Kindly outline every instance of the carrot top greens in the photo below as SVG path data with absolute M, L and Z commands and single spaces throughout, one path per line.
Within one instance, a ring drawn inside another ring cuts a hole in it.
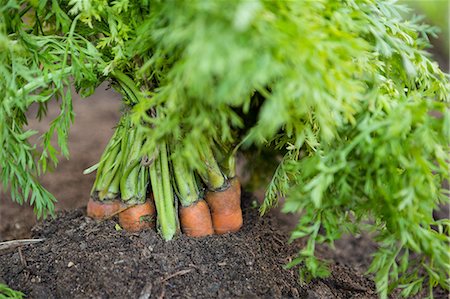
M 302 279 L 327 275 L 326 263 L 315 257 L 315 244 L 331 243 L 345 233 L 372 232 L 379 246 L 370 268 L 382 299 L 397 286 L 405 297 L 417 293 L 425 283 L 432 289 L 436 284 L 448 289 L 450 264 L 448 219 L 435 220 L 432 212 L 450 200 L 442 184 L 449 177 L 448 158 L 450 140 L 449 79 L 427 55 L 428 36 L 436 33 L 433 28 L 403 17 L 408 8 L 391 1 L 374 0 L 260 1 L 195 1 L 117 0 L 113 1 L 5 0 L 0 6 L 0 126 L 0 166 L 2 183 L 10 188 L 13 201 L 32 203 L 38 216 L 52 214 L 55 198 L 38 183 L 38 176 L 47 170 L 49 163 L 57 164 L 59 154 L 68 157 L 67 136 L 73 119 L 71 85 L 83 96 L 92 94 L 101 81 L 109 81 L 123 97 L 125 111 L 122 122 L 130 122 L 121 134 L 136 140 L 129 155 L 122 152 L 116 164 L 106 159 L 115 153 L 113 139 L 98 165 L 96 186 L 101 196 L 111 194 L 141 201 L 149 185 L 158 193 L 157 210 L 167 209 L 158 220 L 167 240 L 175 234 L 178 221 L 174 211 L 171 160 L 183 161 L 182 166 L 206 179 L 206 187 L 212 182 L 211 174 L 220 182 L 221 171 L 211 166 L 216 158 L 224 171 L 238 149 L 252 154 L 253 164 L 247 167 L 254 179 L 271 177 L 260 212 L 265 213 L 285 196 L 284 211 L 302 213 L 292 238 L 308 237 L 307 244 L 290 266 L 299 265 Z M 40 107 L 37 117 L 43 117 L 49 101 L 59 101 L 60 113 L 40 139 L 40 147 L 30 143 L 29 138 L 37 132 L 26 129 L 28 108 L 35 103 Z M 157 162 L 146 168 L 138 157 Z M 58 149 L 49 142 L 56 134 Z M 116 169 L 123 177 L 114 177 L 111 169 Z M 189 185 L 197 186 L 192 177 Z
M 8 287 L 7 285 L 0 283 L 0 299 L 20 299 L 24 298 L 24 294 L 22 292 L 16 291 Z

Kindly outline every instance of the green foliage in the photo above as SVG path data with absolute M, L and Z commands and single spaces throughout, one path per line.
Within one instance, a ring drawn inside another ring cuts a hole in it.
M 183 136 L 182 142 L 185 149 L 192 152 L 192 144 L 213 140 L 220 142 L 234 141 L 232 131 L 242 126 L 235 112 L 241 109 L 244 115 L 249 112 L 256 91 L 264 97 L 261 105 L 253 112 L 258 114 L 256 125 L 245 128 L 245 142 L 277 148 L 285 155 L 269 186 L 263 212 L 275 203 L 280 195 L 288 194 L 285 211 L 305 211 L 292 237 L 309 237 L 308 245 L 295 262 L 303 262 L 306 267 L 302 270 L 305 277 L 326 275 L 324 265 L 314 257 L 314 244 L 334 241 L 346 232 L 358 233 L 361 228 L 376 232 L 380 247 L 370 270 L 376 274 L 377 286 L 383 298 L 387 295 L 389 281 L 403 288 L 405 296 L 413 294 L 424 280 L 416 269 L 425 269 L 431 288 L 438 282 L 446 288 L 449 267 L 447 221 L 435 222 L 431 212 L 447 199 L 440 185 L 448 176 L 446 158 L 448 151 L 448 98 L 449 90 L 448 79 L 428 57 L 424 50 L 427 44 L 426 35 L 432 32 L 430 27 L 402 19 L 401 15 L 405 8 L 390 1 L 347 1 L 343 3 L 330 1 L 286 2 L 198 2 L 186 4 L 175 2 L 159 3 L 140 27 L 132 50 L 144 59 L 140 74 L 151 74 L 158 84 L 155 94 L 135 107 L 133 112 L 140 115 L 155 105 L 163 105 L 162 113 L 153 122 L 158 139 Z M 410 250 L 423 257 L 417 266 L 398 261 Z M 430 115 L 431 111 L 440 112 L 440 117 Z M 362 225 L 370 218 L 375 224 Z
M 432 288 L 438 284 L 448 289 L 449 260 L 449 220 L 433 220 L 432 212 L 442 203 L 448 202 L 448 196 L 440 184 L 449 177 L 447 164 L 450 140 L 449 85 L 448 78 L 429 57 L 425 51 L 432 28 L 401 16 L 408 10 L 392 1 L 373 0 L 261 1 L 139 1 L 135 0 L 97 1 L 10 1 L 0 7 L 0 73 L 5 79 L 0 82 L 0 140 L 4 149 L 0 154 L 3 184 L 10 186 L 14 199 L 20 202 L 30 199 L 40 214 L 52 210 L 53 198 L 38 184 L 36 176 L 46 170 L 48 161 L 56 164 L 58 151 L 49 141 L 54 134 L 58 137 L 59 152 L 67 156 L 67 133 L 73 116 L 69 86 L 73 84 L 83 94 L 90 94 L 102 80 L 109 80 L 124 97 L 133 124 L 149 137 L 142 146 L 142 152 L 155 153 L 160 145 L 178 141 L 174 156 L 183 158 L 190 167 L 202 171 L 202 149 L 216 144 L 232 149 L 237 145 L 251 153 L 262 151 L 279 163 L 268 186 L 262 213 L 276 204 L 280 196 L 286 196 L 285 212 L 303 212 L 292 238 L 308 237 L 307 245 L 290 265 L 302 264 L 301 275 L 304 280 L 328 274 L 326 264 L 315 257 L 315 244 L 331 243 L 345 233 L 373 232 L 379 245 L 371 266 L 380 295 L 384 298 L 393 287 L 401 287 L 405 296 L 415 294 L 425 282 Z M 27 140 L 35 132 L 26 130 L 26 111 L 32 103 L 39 103 L 40 115 L 45 113 L 46 103 L 53 99 L 60 99 L 61 112 L 43 136 L 40 151 Z M 156 180 L 161 170 L 155 169 L 150 175 Z M 165 187 L 159 194 L 170 193 L 170 185 Z M 254 167 L 263 174 L 264 167 Z M 167 204 L 160 199 L 161 209 Z
M 8 287 L 7 285 L 0 283 L 0 299 L 21 299 L 26 295 L 22 293 L 23 292 L 13 290 Z
M 68 157 L 67 137 L 70 125 L 73 120 L 73 116 L 70 87 L 73 82 L 83 92 L 94 88 L 97 78 L 94 72 L 94 65 L 88 63 L 98 58 L 95 48 L 83 38 L 74 33 L 72 25 L 72 31 L 68 30 L 72 22 L 65 13 L 58 9 L 58 2 L 53 2 L 54 12 L 46 14 L 42 13 L 48 8 L 41 6 L 35 7 L 37 17 L 24 23 L 21 18 L 27 19 L 27 12 L 31 10 L 31 5 L 23 1 L 12 0 L 0 6 L 0 97 L 0 143 L 2 147 L 0 154 L 1 179 L 5 188 L 10 187 L 12 199 L 20 203 L 29 200 L 39 217 L 53 211 L 54 197 L 38 183 L 37 176 L 46 171 L 49 163 L 57 164 L 59 153 Z M 41 118 L 46 112 L 48 102 L 52 100 L 60 101 L 60 114 L 51 122 L 47 131 L 40 136 L 40 149 L 29 142 L 29 138 L 38 132 L 27 128 L 27 111 L 32 104 L 38 105 L 37 117 Z M 58 150 L 51 142 L 53 136 L 57 137 Z M 60 33 L 57 29 L 63 29 L 65 33 Z
M 434 25 L 438 27 L 440 31 L 438 38 L 442 43 L 441 47 L 443 47 L 448 57 L 449 52 L 450 42 L 450 29 L 449 25 L 450 5 L 449 1 L 443 0 L 438 1 L 418 0 L 402 0 L 405 4 L 409 5 L 417 10 L 420 14 L 424 14 L 426 18 L 427 22 Z

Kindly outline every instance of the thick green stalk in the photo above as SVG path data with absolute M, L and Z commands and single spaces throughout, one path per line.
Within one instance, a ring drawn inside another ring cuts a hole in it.
M 170 240 L 174 237 L 178 230 L 178 226 L 177 217 L 174 205 L 175 201 L 171 184 L 168 161 L 166 144 L 164 143 L 160 145 L 160 151 L 157 159 L 153 163 L 150 168 L 150 176 L 152 188 L 157 214 L 157 221 L 160 232 L 165 240 Z
M 145 202 L 146 198 L 148 183 L 148 172 L 147 168 L 139 163 L 139 161 L 136 161 L 135 164 L 128 168 L 126 172 L 122 173 L 122 176 L 120 180 L 120 187 L 121 199 L 125 202 L 129 204 L 140 204 Z
M 101 193 L 102 194 L 102 198 L 101 199 L 109 200 L 114 199 L 118 197 L 120 191 L 119 188 L 120 175 L 120 171 L 116 171 L 114 178 L 109 185 L 107 189 L 107 192 L 103 194 L 101 191 L 99 194 L 99 198 Z
M 148 172 L 145 166 L 140 165 L 142 145 L 144 140 L 143 134 L 131 124 L 131 120 L 128 115 L 126 120 L 127 133 L 130 135 L 125 136 L 128 140 L 122 142 L 121 152 L 123 157 L 121 170 L 120 189 L 121 197 L 124 202 L 133 203 L 144 203 L 146 196 L 146 192 L 148 184 Z M 135 104 L 140 102 L 142 98 L 141 94 L 134 81 L 124 73 L 118 70 L 114 70 L 111 74 L 118 82 L 126 96 L 131 102 Z
M 132 79 L 122 72 L 116 69 L 111 74 L 119 83 L 123 90 L 127 95 L 127 97 L 131 102 L 135 104 L 140 102 L 146 99 L 142 98 L 142 97 L 141 93 L 135 83 Z
M 109 141 L 103 152 L 99 162 L 93 166 L 92 166 L 84 171 L 84 174 L 88 174 L 96 170 L 97 170 L 97 174 L 98 173 L 102 172 L 105 166 L 106 162 L 106 160 L 110 158 L 111 155 L 117 156 L 119 148 L 120 140 L 119 142 L 118 132 L 117 128 Z M 97 175 L 94 183 L 94 187 L 100 179 L 102 177 Z
M 113 136 L 106 147 L 104 153 L 103 153 L 99 163 L 97 165 L 97 170 L 96 179 L 93 186 L 91 193 L 94 197 L 98 194 L 99 200 L 111 199 L 116 198 L 119 192 L 118 180 L 119 176 L 118 173 L 119 167 L 118 158 L 120 154 L 121 143 L 122 135 L 120 123 Z M 95 169 L 95 166 L 90 169 Z
M 179 157 L 173 157 L 172 161 L 174 180 L 178 197 L 180 201 L 183 206 L 188 206 L 192 204 L 199 199 L 199 192 L 196 180 L 193 172 L 189 170 L 185 162 Z
M 35 90 L 39 88 L 43 87 L 56 78 L 65 76 L 69 75 L 72 71 L 72 67 L 71 66 L 67 66 L 57 70 L 56 70 L 51 73 L 50 73 L 43 77 L 40 77 L 35 80 L 33 80 L 28 83 L 21 88 L 17 90 L 17 95 L 24 95 L 29 94 Z
M 206 167 L 206 174 L 201 173 L 202 178 L 207 185 L 209 189 L 213 191 L 222 189 L 226 186 L 227 182 L 216 160 L 210 147 L 206 145 L 199 149 L 200 151 L 200 157 L 205 165 Z
M 236 175 L 236 157 L 234 152 L 231 152 L 220 164 L 221 168 L 228 179 L 234 178 Z
M 148 184 L 144 182 L 145 178 L 148 178 L 147 172 L 144 166 L 140 163 L 142 156 L 141 151 L 143 140 L 143 136 L 136 127 L 130 127 L 129 133 L 128 144 L 125 155 L 126 160 L 123 164 L 123 168 L 121 172 L 120 186 L 121 198 L 124 202 L 131 204 L 141 203 L 145 202 L 147 186 Z
M 220 146 L 213 146 L 212 149 L 214 156 L 215 156 L 220 168 L 225 176 L 229 179 L 234 178 L 236 175 L 236 154 L 238 147 L 234 147 L 234 150 L 230 147 Z M 229 149 L 231 148 L 232 150 Z
M 161 171 L 162 173 L 164 194 L 165 202 L 164 200 L 166 210 L 170 216 L 169 218 L 171 225 L 174 230 L 175 234 L 178 229 L 177 222 L 178 217 L 177 216 L 176 210 L 174 205 L 176 204 L 172 187 L 170 176 L 167 147 L 165 143 L 163 143 L 160 148 L 161 160 Z
M 114 157 L 111 155 L 107 161 L 107 164 L 104 170 L 97 174 L 103 177 L 102 180 L 103 184 L 99 190 L 99 196 L 100 200 L 105 199 L 111 199 L 116 197 L 110 197 L 114 195 L 117 196 L 120 190 L 120 182 L 122 175 L 123 165 L 127 162 L 128 146 L 128 134 L 130 127 L 130 120 L 126 115 L 122 117 L 121 122 L 117 129 L 118 133 L 119 140 L 118 145 L 119 150 L 117 155 Z
M 237 173 L 236 172 L 236 157 L 234 152 L 228 157 L 227 161 L 228 167 L 227 166 L 228 172 L 228 176 L 229 178 L 233 178 L 236 177 Z
M 120 185 L 120 192 L 122 201 L 123 201 L 129 204 L 136 201 L 141 203 L 143 200 L 142 196 L 139 196 L 138 191 L 138 187 L 139 165 L 136 165 L 136 167 L 131 167 L 124 172 L 122 174 L 119 185 Z
M 106 149 L 105 152 L 106 154 L 99 164 L 92 192 L 98 192 L 108 189 L 107 181 L 112 181 L 112 179 L 115 175 L 114 169 L 114 164 L 117 159 L 118 154 L 121 146 L 117 145 Z
M 117 160 L 113 160 L 114 156 L 111 155 L 111 162 L 109 158 L 107 164 L 104 171 L 96 173 L 100 176 L 99 185 L 96 186 L 96 190 L 98 191 L 98 195 L 100 200 L 106 200 L 113 199 L 117 197 L 119 193 L 120 171 L 120 166 Z M 121 156 L 119 151 L 115 157 L 116 159 Z

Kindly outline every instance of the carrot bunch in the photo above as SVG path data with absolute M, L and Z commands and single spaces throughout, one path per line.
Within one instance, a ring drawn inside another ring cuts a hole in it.
M 148 168 L 143 164 L 143 160 L 141 154 L 141 148 L 146 139 L 143 133 L 136 127 L 132 125 L 129 117 L 126 113 L 120 121 L 113 136 L 107 146 L 103 154 L 99 163 L 85 171 L 86 174 L 96 169 L 97 174 L 87 207 L 87 214 L 91 217 L 97 219 L 105 219 L 119 214 L 119 221 L 123 228 L 131 231 L 135 231 L 154 225 L 154 205 L 147 191 L 149 174 Z
M 240 201 L 241 187 L 235 172 L 234 153 L 223 159 L 219 163 L 211 148 L 205 147 L 199 154 L 204 168 L 199 171 L 194 170 L 183 158 L 175 154 L 178 147 L 177 142 L 161 143 L 153 153 L 143 152 L 143 145 L 151 136 L 142 132 L 137 126 L 133 125 L 129 113 L 124 113 L 98 164 L 86 170 L 85 173 L 97 170 L 96 178 L 87 207 L 87 215 L 100 221 L 118 215 L 121 227 L 129 231 L 137 231 L 157 225 L 157 229 L 166 240 L 172 239 L 180 230 L 188 236 L 199 237 L 215 234 L 223 234 L 238 231 L 243 223 Z M 229 165 L 222 167 L 218 164 Z

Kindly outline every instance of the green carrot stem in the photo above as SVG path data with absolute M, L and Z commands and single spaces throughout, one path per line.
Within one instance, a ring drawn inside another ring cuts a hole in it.
M 234 178 L 236 175 L 236 159 L 235 154 L 236 153 L 232 152 L 222 161 L 221 165 L 220 163 L 221 168 L 227 177 L 229 179 Z
M 165 240 L 171 240 L 178 230 L 177 223 L 177 217 L 174 206 L 174 199 L 170 181 L 167 153 L 166 145 L 164 143 L 160 145 L 160 151 L 157 158 L 150 167 L 150 177 L 155 204 L 157 212 L 157 221 L 160 232 Z
M 148 167 L 145 166 L 141 166 L 140 169 L 138 179 L 138 187 L 139 193 L 138 193 L 143 199 L 145 201 L 147 197 L 147 192 L 149 184 L 149 171 Z
M 136 127 L 130 126 L 129 129 L 129 136 L 127 142 L 127 146 L 124 150 L 124 159 L 121 171 L 120 188 L 121 198 L 124 202 L 131 203 L 143 203 L 145 200 L 147 187 L 148 183 L 142 183 L 142 177 L 147 177 L 145 167 L 140 164 L 140 161 L 142 157 L 141 152 L 143 137 L 138 131 Z
M 120 187 L 121 199 L 125 202 L 132 204 L 144 203 L 145 202 L 148 184 L 148 172 L 145 166 L 141 165 L 139 161 L 137 161 L 123 173 L 120 182 Z
M 102 172 L 108 159 L 110 159 L 110 155 L 114 156 L 113 159 L 117 156 L 119 148 L 118 131 L 118 129 L 116 129 L 113 135 L 105 148 L 104 152 L 103 152 L 97 167 L 97 173 L 96 180 L 94 184 L 95 187 L 96 183 L 102 176 L 97 174 L 102 173 Z
M 236 157 L 234 153 L 233 153 L 229 156 L 228 160 L 227 165 L 228 163 L 228 176 L 229 178 L 233 178 L 236 177 L 237 173 L 236 172 Z
M 217 163 L 218 162 L 219 166 L 226 178 L 230 179 L 236 176 L 236 152 L 238 148 L 238 147 L 233 148 L 235 149 L 230 150 L 230 147 L 220 146 L 213 146 L 212 149 L 213 153 L 216 158 Z
M 127 174 L 122 173 L 122 175 L 120 179 L 120 192 L 122 201 L 129 203 L 130 200 L 136 200 L 137 194 L 138 192 L 137 187 L 139 171 L 139 167 L 134 167 L 129 169 L 131 170 L 126 173 Z
M 121 172 L 127 157 L 127 147 L 129 124 L 129 120 L 123 116 L 121 121 L 124 125 L 119 125 L 117 129 L 120 142 L 118 144 L 119 149 L 118 153 L 115 157 L 109 157 L 105 170 L 99 175 L 104 176 L 102 184 L 99 188 L 99 196 L 102 201 L 102 197 L 108 198 L 111 196 L 107 190 L 111 189 L 114 190 L 120 190 L 120 180 L 122 176 Z M 113 159 L 114 158 L 116 159 L 110 161 L 109 159 Z
M 218 190 L 223 188 L 226 184 L 226 180 L 216 160 L 210 147 L 208 146 L 204 146 L 199 149 L 200 154 L 200 158 L 201 158 L 206 167 L 206 177 L 202 172 L 201 174 L 202 178 L 210 190 Z
M 99 192 L 99 200 L 115 198 L 119 192 L 118 185 L 114 184 L 118 179 L 114 180 L 117 176 L 118 167 L 117 162 L 117 158 L 120 152 L 120 138 L 118 135 L 119 127 L 114 134 L 110 141 L 106 147 L 104 152 L 101 157 L 97 171 L 96 177 L 91 193 L 92 194 Z
M 119 146 L 116 151 L 114 151 L 115 155 L 110 155 L 106 162 L 106 164 L 102 171 L 96 173 L 99 177 L 99 184 L 94 185 L 96 189 L 99 193 L 99 199 L 101 200 L 108 199 L 112 199 L 117 197 L 119 192 L 119 185 L 120 177 L 119 164 L 116 159 L 119 155 Z
M 170 221 L 169 219 L 170 215 L 165 211 L 164 202 L 164 198 L 162 182 L 161 175 L 161 169 L 160 158 L 156 159 L 150 168 L 150 177 L 153 195 L 157 212 L 157 221 L 159 230 L 165 240 L 171 240 L 174 234 L 170 228 Z
M 62 77 L 68 75 L 72 72 L 72 67 L 70 66 L 66 66 L 62 68 L 51 73 L 50 73 L 43 77 L 39 77 L 39 78 L 28 83 L 21 88 L 17 90 L 17 95 L 24 95 L 28 94 L 37 89 L 44 86 L 59 76 Z
M 120 191 L 119 189 L 120 173 L 121 172 L 117 171 L 113 179 L 110 183 L 108 187 L 99 192 L 99 199 L 102 200 L 109 200 L 117 198 Z
M 174 234 L 178 230 L 177 223 L 178 218 L 176 213 L 174 203 L 175 205 L 174 195 L 171 183 L 169 167 L 167 147 L 164 142 L 161 146 L 161 168 L 163 180 L 164 195 L 165 199 L 165 206 L 166 210 L 170 213 L 171 217 L 169 219 L 174 230 Z
M 221 168 L 222 168 L 222 164 L 225 159 L 227 158 L 226 149 L 223 148 L 223 147 L 215 145 L 211 147 L 213 154 L 216 159 L 216 160 Z
M 135 83 L 132 79 L 122 72 L 118 70 L 114 70 L 111 74 L 114 78 L 116 78 L 122 88 L 127 95 L 130 100 L 135 104 L 140 102 L 144 99 L 143 98 L 138 88 Z
M 189 170 L 185 162 L 179 157 L 173 157 L 172 160 L 173 171 L 176 190 L 181 203 L 184 206 L 188 206 L 192 204 L 199 199 L 199 192 L 197 184 L 194 173 Z
M 110 171 L 115 168 L 113 167 L 120 150 L 119 146 L 116 146 L 108 151 L 108 155 L 104 157 L 107 158 L 103 160 L 99 163 L 99 167 L 97 170 L 96 179 L 94 183 L 93 189 L 92 191 L 94 192 L 107 189 L 108 188 L 107 181 L 111 181 L 110 177 L 114 177 L 116 172 Z
M 136 178 L 133 182 L 133 187 L 135 187 L 133 194 L 133 196 L 127 201 L 131 204 L 141 204 L 145 202 L 147 193 L 147 189 L 149 184 L 148 173 L 148 168 L 140 165 L 137 169 L 137 175 L 134 177 Z

